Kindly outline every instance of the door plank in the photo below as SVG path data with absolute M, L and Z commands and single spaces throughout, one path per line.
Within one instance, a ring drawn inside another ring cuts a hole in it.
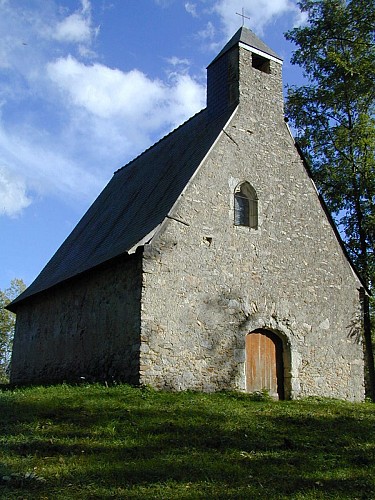
M 247 392 L 261 391 L 265 389 L 268 390 L 271 396 L 278 398 L 277 362 L 277 348 L 273 339 L 261 332 L 254 332 L 246 335 L 246 388 Z

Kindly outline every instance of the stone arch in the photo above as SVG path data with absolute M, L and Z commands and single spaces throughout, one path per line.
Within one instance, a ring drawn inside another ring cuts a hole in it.
M 271 396 L 277 399 L 289 399 L 291 395 L 291 363 L 290 348 L 289 344 L 284 336 L 268 329 L 260 328 L 246 333 L 245 342 L 245 384 L 247 392 L 261 391 L 265 389 L 268 390 Z

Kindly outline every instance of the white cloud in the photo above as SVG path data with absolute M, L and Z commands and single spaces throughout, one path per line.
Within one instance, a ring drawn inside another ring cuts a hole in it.
M 86 19 L 82 17 L 82 15 L 75 13 L 66 18 L 57 25 L 54 33 L 54 37 L 56 40 L 70 42 L 84 42 L 90 40 L 91 33 L 90 26 Z
M 2 161 L 7 168 L 3 167 L 0 172 L 3 188 L 2 194 L 7 189 L 9 203 L 13 199 L 12 194 L 17 193 L 21 210 L 30 204 L 32 192 L 36 196 L 52 194 L 61 198 L 74 200 L 81 199 L 89 200 L 99 188 L 99 183 L 105 181 L 99 177 L 95 171 L 90 171 L 85 163 L 72 159 L 69 150 L 62 144 L 54 143 L 52 138 L 46 134 L 40 134 L 28 128 L 17 130 L 17 134 L 0 126 L 0 149 Z M 11 214 L 10 208 L 4 213 Z
M 22 211 L 24 209 L 32 203 L 26 192 L 26 183 L 22 178 L 3 166 L 0 166 L 0 215 L 7 215 L 11 217 L 19 215 Z
M 293 27 L 298 27 L 307 23 L 308 19 L 308 15 L 307 12 L 304 12 L 300 11 L 296 13 L 294 21 Z
M 82 9 L 82 13 L 84 14 L 88 13 L 89 15 L 91 12 L 91 5 L 89 0 L 81 0 Z
M 190 2 L 186 2 L 185 5 L 185 10 L 194 17 L 198 17 L 197 10 L 197 5 L 193 3 Z
M 170 6 L 175 0 L 154 0 L 156 4 L 163 8 L 166 8 Z
M 72 13 L 58 9 L 53 1 L 38 0 L 19 2 L 14 2 L 3 0 L 0 5 L 1 10 L 0 21 L 0 31 L 3 35 L 0 39 L 0 71 L 7 68 L 6 78 L 2 79 L 1 93 L 12 93 L 18 88 L 19 95 L 32 89 L 29 80 L 40 78 L 39 72 L 43 70 L 43 66 L 53 53 L 60 52 L 69 41 L 69 51 L 85 57 L 90 57 L 94 55 L 91 48 L 92 43 L 98 32 L 99 28 L 93 26 L 91 16 L 91 6 L 89 0 L 82 0 L 80 9 Z M 38 90 L 36 85 L 33 91 Z
M 81 2 L 82 8 L 81 9 L 66 17 L 56 24 L 51 32 L 52 38 L 53 38 L 61 42 L 72 43 L 80 43 L 81 54 L 85 52 L 83 44 L 90 44 L 92 40 L 99 33 L 99 27 L 95 28 L 92 26 L 91 11 L 91 5 L 89 0 L 82 0 Z M 88 52 L 87 47 L 86 49 L 86 55 Z
M 213 40 L 214 37 L 216 32 L 215 28 L 212 22 L 209 21 L 206 25 L 204 29 L 199 31 L 197 35 L 198 35 L 198 38 L 200 38 L 204 40 Z
M 166 59 L 167 62 L 173 66 L 188 66 L 190 65 L 190 61 L 187 59 L 182 59 L 175 56 L 173 56 L 171 57 Z
M 205 88 L 200 85 L 196 82 L 187 74 L 180 74 L 174 73 L 172 76 L 171 96 L 170 100 L 165 108 L 166 116 L 170 116 L 174 117 L 174 125 L 178 125 L 205 106 L 205 99 L 206 95 Z
M 64 97 L 67 97 L 71 105 L 86 111 L 90 116 L 106 120 L 111 119 L 123 130 L 125 138 L 130 128 L 135 128 L 140 135 L 144 129 L 144 137 L 150 132 L 159 128 L 164 129 L 171 125 L 175 126 L 203 107 L 205 96 L 205 88 L 184 72 L 179 72 L 170 73 L 168 81 L 148 78 L 144 73 L 136 69 L 126 72 L 99 64 L 86 65 L 70 56 L 57 60 L 47 65 L 47 73 L 52 82 L 59 88 Z M 176 59 L 176 63 L 181 62 Z
M 79 137 L 84 150 L 87 139 L 76 129 L 74 120 L 67 120 L 66 102 L 55 100 L 56 94 L 44 70 L 52 55 L 64 49 L 66 42 L 70 41 L 69 50 L 78 54 L 89 53 L 91 43 L 96 31 L 92 26 L 89 0 L 82 0 L 79 10 L 73 13 L 58 9 L 56 3 L 43 0 L 16 3 L 1 0 L 0 31 L 7 35 L 0 37 L 0 76 L 2 84 L 0 90 L 0 163 L 1 167 L 0 214 L 12 216 L 22 212 L 36 197 L 53 195 L 68 200 L 83 200 L 87 203 L 108 178 L 109 172 L 98 173 L 97 165 L 91 167 L 92 156 L 81 157 L 78 142 L 73 140 L 75 136 Z
M 245 25 L 249 27 L 258 34 L 262 35 L 265 26 L 271 22 L 277 17 L 287 13 L 291 13 L 298 17 L 300 12 L 295 2 L 291 0 L 219 0 L 213 4 L 213 11 L 218 14 L 223 25 L 226 37 L 232 36 L 240 25 L 241 20 L 236 13 L 241 13 L 243 8 L 246 16 L 250 17 L 250 20 L 246 20 Z
M 125 73 L 117 69 L 112 69 L 100 64 L 95 64 L 87 66 L 69 55 L 67 58 L 62 58 L 48 65 L 47 70 L 49 76 L 69 97 L 74 105 L 82 107 L 92 114 L 105 118 L 117 115 L 130 116 L 137 110 L 141 116 L 156 103 L 163 99 L 163 83 L 157 80 L 152 81 L 136 69 Z

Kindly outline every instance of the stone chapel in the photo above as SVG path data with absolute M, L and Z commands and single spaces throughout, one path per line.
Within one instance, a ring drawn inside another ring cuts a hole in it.
M 242 26 L 207 68 L 207 107 L 118 171 L 30 287 L 8 307 L 17 314 L 11 373 L 12 384 L 91 380 L 116 381 L 150 385 L 158 389 L 210 391 L 228 389 L 251 392 L 266 389 L 276 398 L 284 399 L 317 395 L 357 401 L 364 399 L 364 364 L 362 344 L 358 340 L 362 316 L 360 293 L 364 284 L 347 256 L 339 235 L 312 180 L 307 165 L 284 120 L 282 84 L 282 59 L 248 29 Z

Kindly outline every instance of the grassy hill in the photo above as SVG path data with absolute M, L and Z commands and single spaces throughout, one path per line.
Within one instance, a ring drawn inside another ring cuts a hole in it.
M 134 388 L 124 385 L 110 387 L 91 385 L 75 387 L 62 385 L 45 388 L 41 387 L 0 391 L 0 499 L 108 499 L 113 498 L 136 499 L 228 499 L 375 499 L 375 405 L 368 403 L 354 404 L 330 400 L 311 399 L 295 402 L 276 402 L 235 393 L 206 394 L 189 392 L 177 393 L 158 392 L 145 388 Z

